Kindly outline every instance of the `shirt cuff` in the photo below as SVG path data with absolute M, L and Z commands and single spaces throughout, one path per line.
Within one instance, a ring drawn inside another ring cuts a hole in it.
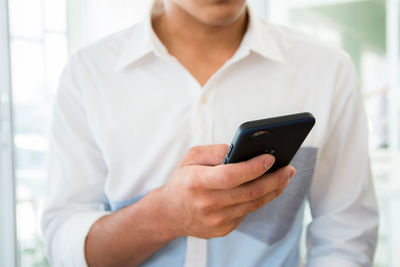
M 111 213 L 106 211 L 91 211 L 87 212 L 79 212 L 74 214 L 61 224 L 58 230 L 53 237 L 52 248 L 52 259 L 56 262 L 51 262 L 51 265 L 56 266 L 87 266 L 85 255 L 85 242 L 89 231 L 94 223 L 100 218 Z

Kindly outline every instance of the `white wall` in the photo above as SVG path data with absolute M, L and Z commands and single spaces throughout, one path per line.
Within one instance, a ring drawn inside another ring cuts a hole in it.
M 69 50 L 70 54 L 74 52 L 78 49 L 87 45 L 111 33 L 128 27 L 141 20 L 149 3 L 150 0 L 68 0 L 68 22 Z

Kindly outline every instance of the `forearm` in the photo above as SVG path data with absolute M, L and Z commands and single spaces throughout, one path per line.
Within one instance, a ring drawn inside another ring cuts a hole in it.
M 174 229 L 168 225 L 162 204 L 163 202 L 160 197 L 159 190 L 155 190 L 136 203 L 130 206 L 99 219 L 92 227 L 87 237 L 85 247 L 85 254 L 87 262 L 89 266 L 137 266 L 177 236 L 174 233 Z

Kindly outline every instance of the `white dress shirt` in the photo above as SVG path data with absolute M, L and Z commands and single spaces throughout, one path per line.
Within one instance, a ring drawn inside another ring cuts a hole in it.
M 313 219 L 307 229 L 307 266 L 370 266 L 376 245 L 378 219 L 376 202 L 370 170 L 367 145 L 367 124 L 355 71 L 348 55 L 336 48 L 286 28 L 269 24 L 253 16 L 251 12 L 248 29 L 237 52 L 202 87 L 194 78 L 166 49 L 152 30 L 150 11 L 145 20 L 127 30 L 115 34 L 75 54 L 70 60 L 61 77 L 55 105 L 50 137 L 49 171 L 47 197 L 42 223 L 47 255 L 53 266 L 85 266 L 84 243 L 89 229 L 100 217 L 132 204 L 149 192 L 165 184 L 173 171 L 191 146 L 207 144 L 230 143 L 238 126 L 245 121 L 301 112 L 313 112 L 317 123 L 292 162 L 297 171 L 295 177 L 282 195 L 259 210 L 248 215 L 239 228 L 225 237 L 205 240 L 192 237 L 177 238 L 149 258 L 142 266 L 297 266 L 299 262 L 299 240 L 301 235 L 304 206 L 309 204 Z M 163 11 L 159 3 L 152 10 L 152 17 Z

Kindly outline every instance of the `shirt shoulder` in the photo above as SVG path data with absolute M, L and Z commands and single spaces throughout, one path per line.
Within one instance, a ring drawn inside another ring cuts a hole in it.
M 331 43 L 319 39 L 311 35 L 303 33 L 297 30 L 283 26 L 271 24 L 264 22 L 266 33 L 270 35 L 278 45 L 285 60 L 286 65 L 299 79 L 304 81 L 313 92 L 319 91 L 325 95 L 330 95 L 333 99 L 342 98 L 344 99 L 358 90 L 358 76 L 351 58 L 349 54 L 341 48 Z
M 284 58 L 285 62 L 284 66 L 287 71 L 289 80 L 296 85 L 296 90 L 307 96 L 307 99 L 311 99 L 312 103 L 319 103 L 314 105 L 319 107 L 320 113 L 338 112 L 341 110 L 332 107 L 341 105 L 356 95 L 360 97 L 358 76 L 351 58 L 349 54 L 339 47 L 326 41 L 321 40 L 315 37 L 284 26 L 276 25 L 264 22 L 265 34 L 269 34 L 272 39 L 276 42 Z
M 119 58 L 122 52 L 125 47 L 127 42 L 138 28 L 140 26 L 137 24 L 130 27 L 117 32 L 115 32 L 93 43 L 78 50 L 71 55 L 70 62 L 75 67 L 81 67 L 86 68 L 81 71 L 87 71 L 92 68 L 96 68 L 96 72 L 102 69 L 111 70 L 116 65 Z
M 323 62 L 326 64 L 339 64 L 345 62 L 351 62 L 351 59 L 347 52 L 334 44 L 326 41 L 321 40 L 316 37 L 285 26 L 272 24 L 264 21 L 261 23 L 263 24 L 267 34 L 271 35 L 274 40 L 276 41 L 282 52 L 286 60 L 290 63 L 298 64 L 305 63 L 309 66 L 312 64 L 319 64 Z

